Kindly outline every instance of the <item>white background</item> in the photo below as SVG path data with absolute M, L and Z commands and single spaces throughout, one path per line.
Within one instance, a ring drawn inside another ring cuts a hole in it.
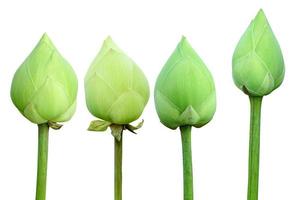
M 255 0 L 213 0 L 177 1 L 173 0 L 147 1 L 138 0 L 108 1 L 66 1 L 58 0 L 40 1 L 2 0 L 0 4 L 0 164 L 0 200 L 34 200 L 35 192 L 37 147 L 37 126 L 26 120 L 12 104 L 9 96 L 11 80 L 15 71 L 34 47 L 44 32 L 48 33 L 59 50 L 75 69 L 79 80 L 78 107 L 74 117 L 59 131 L 50 131 L 47 200 L 82 200 L 113 199 L 113 137 L 108 133 L 86 132 L 89 122 L 95 118 L 86 109 L 84 96 L 83 79 L 89 65 L 99 50 L 104 39 L 109 34 L 121 48 L 138 63 L 147 76 L 151 87 L 151 98 L 141 118 L 145 119 L 145 123 L 138 135 L 126 133 L 124 137 L 124 177 L 123 200 L 182 200 L 182 170 L 180 134 L 165 127 L 160 123 L 156 114 L 153 101 L 153 90 L 156 78 L 165 62 L 184 34 L 212 72 L 217 90 L 217 111 L 212 122 L 200 129 L 193 129 L 193 154 L 195 199 L 212 200 L 237 200 L 246 199 L 247 183 L 249 104 L 247 96 L 237 89 L 233 83 L 231 75 L 231 60 L 233 51 L 240 37 L 258 10 L 263 8 L 280 43 L 286 63 L 286 75 L 282 86 L 270 95 L 264 98 L 262 114 L 261 142 L 260 199 L 269 200 L 300 200 L 300 136 L 299 132 L 300 72 L 300 27 L 299 23 L 300 13 L 297 1 Z

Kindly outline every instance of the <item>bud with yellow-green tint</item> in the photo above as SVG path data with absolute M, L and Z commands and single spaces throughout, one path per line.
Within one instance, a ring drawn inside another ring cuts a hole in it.
M 77 87 L 78 87 L 77 78 L 71 66 L 62 56 L 58 51 L 48 36 L 44 34 L 37 45 L 15 73 L 11 87 L 11 98 L 14 104 L 23 115 L 32 122 L 38 124 L 57 122 L 63 122 L 69 120 L 75 112 L 76 105 Z
M 108 37 L 104 42 L 100 51 L 92 63 L 85 77 L 85 88 L 86 104 L 90 112 L 99 119 L 91 122 L 88 130 L 93 131 L 105 131 L 109 126 L 115 139 L 115 155 L 114 192 L 115 200 L 122 200 L 122 151 L 123 131 L 127 129 L 133 133 L 142 126 L 143 121 L 136 126 L 129 124 L 140 117 L 149 99 L 149 87 L 148 82 L 144 74 L 134 61 L 130 58 Z
M 108 122 L 115 124 L 128 124 L 140 117 L 149 99 L 149 87 L 148 82 L 144 74 L 134 61 L 130 58 L 114 43 L 109 36 L 104 42 L 102 48 L 92 63 L 85 77 L 85 87 L 86 103 L 89 110 L 94 116 Z
M 233 76 L 236 86 L 251 96 L 263 96 L 270 93 L 282 84 L 284 76 L 284 62 L 281 50 L 277 40 L 263 11 L 261 9 L 252 21 L 241 38 L 235 50 L 232 61 L 233 71 Z
M 175 129 L 180 126 L 190 125 L 191 126 L 200 127 L 211 121 L 216 109 L 216 98 L 214 82 L 211 74 L 201 59 L 190 45 L 184 36 L 175 50 L 161 71 L 157 79 L 155 89 L 155 104 L 157 112 L 161 122 L 166 126 L 172 129 Z
M 58 51 L 48 36 L 44 34 L 34 49 L 17 70 L 14 76 L 11 87 L 11 98 L 14 104 L 23 115 L 32 122 L 38 124 L 38 161 L 37 172 L 36 195 L 36 200 L 46 200 L 46 194 L 48 150 L 49 127 L 54 129 L 58 129 L 62 126 L 56 122 L 63 122 L 69 120 L 73 115 L 75 111 L 76 105 L 77 88 L 78 88 L 77 78 L 71 66 L 62 56 Z

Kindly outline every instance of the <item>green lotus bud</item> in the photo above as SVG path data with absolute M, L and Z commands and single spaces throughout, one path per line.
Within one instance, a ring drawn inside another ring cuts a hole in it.
M 149 87 L 148 82 L 144 74 L 134 61 L 130 58 L 121 50 L 117 46 L 109 36 L 104 42 L 100 51 L 92 63 L 85 77 L 85 87 L 86 103 L 90 112 L 96 117 L 115 124 L 127 124 L 139 118 L 142 113 L 144 108 L 148 101 L 149 97 Z
M 123 131 L 128 130 L 134 133 L 138 129 L 143 125 L 143 121 L 136 126 L 129 124 L 131 122 L 139 118 L 143 111 L 149 99 L 149 87 L 147 79 L 141 70 L 134 61 L 130 58 L 121 50 L 117 46 L 109 36 L 104 42 L 100 51 L 92 63 L 85 77 L 85 89 L 86 103 L 89 110 L 95 117 L 102 119 L 103 120 L 95 120 L 91 122 L 88 130 L 93 131 L 105 131 L 109 126 L 111 130 L 111 133 L 115 139 L 115 148 L 114 159 L 115 163 L 114 170 L 114 193 L 115 199 L 122 199 L 122 157 Z
M 236 86 L 250 95 L 255 96 L 263 96 L 270 93 L 282 84 L 284 76 L 284 62 L 281 50 L 277 40 L 269 24 L 263 11 L 260 10 L 241 38 L 235 50 L 232 61 L 233 71 L 233 78 Z
M 172 129 L 175 129 L 179 126 L 183 126 L 188 125 L 197 127 L 201 127 L 211 120 L 216 110 L 216 98 L 214 82 L 210 73 L 201 59 L 189 44 L 184 36 L 175 50 L 161 71 L 157 79 L 155 89 L 155 104 L 158 115 L 162 123 L 166 126 Z
M 15 73 L 11 87 L 11 98 L 14 104 L 23 115 L 32 122 L 37 124 L 57 122 L 61 122 L 69 120 L 75 112 L 76 104 L 77 89 L 78 85 L 76 76 L 71 66 L 62 56 L 55 47 L 48 36 L 44 34 L 37 45 Z

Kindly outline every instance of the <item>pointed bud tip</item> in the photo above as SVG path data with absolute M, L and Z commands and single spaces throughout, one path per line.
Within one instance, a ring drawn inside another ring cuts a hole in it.
M 50 40 L 50 39 L 47 33 L 46 32 L 44 33 L 43 34 L 41 38 L 42 41 L 45 41 Z
M 264 9 L 259 9 L 259 10 L 255 18 L 255 20 L 261 18 L 267 19 L 266 18 L 266 16 L 264 11 L 262 10 Z
M 264 15 L 265 14 L 262 8 L 260 8 L 258 12 L 258 14 L 263 14 Z
M 49 45 L 54 47 L 54 45 L 47 33 L 45 32 L 42 36 L 39 43 L 43 42 Z
M 182 34 L 181 41 L 182 42 L 183 42 L 188 39 L 183 35 Z
M 187 43 L 188 45 L 188 40 L 187 39 L 183 34 L 181 38 L 181 39 L 179 43 L 179 44 L 183 45 Z
M 108 43 L 109 43 L 113 42 L 112 38 L 109 34 L 104 41 Z
M 192 48 L 191 44 L 190 44 L 185 36 L 182 36 L 182 37 L 179 43 L 178 44 L 177 48 L 181 49 L 181 51 L 184 51 L 188 49 Z
M 107 48 L 109 51 L 112 50 L 122 52 L 120 48 L 118 46 L 113 40 L 111 37 L 112 36 L 107 36 L 103 43 L 103 47 Z

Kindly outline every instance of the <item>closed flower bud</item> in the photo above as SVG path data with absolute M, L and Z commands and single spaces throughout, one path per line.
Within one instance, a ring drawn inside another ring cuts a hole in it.
M 246 93 L 252 96 L 263 96 L 270 93 L 282 84 L 284 76 L 284 62 L 281 50 L 277 40 L 269 24 L 263 11 L 260 10 L 241 38 L 235 50 L 232 61 L 233 69 L 233 78 L 236 85 L 238 87 Z
M 100 51 L 92 63 L 85 77 L 85 87 L 86 103 L 89 110 L 94 116 L 101 119 L 114 124 L 128 124 L 140 117 L 149 98 L 149 87 L 148 82 L 144 74 L 134 61 L 130 58 L 121 50 L 117 46 L 109 36 L 104 42 Z
M 32 122 L 37 124 L 57 122 L 61 122 L 69 120 L 75 112 L 76 104 L 77 89 L 78 85 L 76 76 L 71 66 L 62 56 L 55 47 L 48 36 L 45 33 L 37 45 L 16 72 L 13 79 L 11 87 L 11 98 L 14 104 L 23 115 Z
M 201 127 L 211 120 L 216 110 L 216 98 L 214 82 L 211 74 L 201 59 L 193 49 L 185 38 L 183 37 L 175 50 L 161 71 L 157 79 L 155 89 L 155 104 L 157 112 L 161 122 L 166 126 L 172 129 L 175 129 L 179 126 L 184 126 L 188 125 L 197 127 Z

